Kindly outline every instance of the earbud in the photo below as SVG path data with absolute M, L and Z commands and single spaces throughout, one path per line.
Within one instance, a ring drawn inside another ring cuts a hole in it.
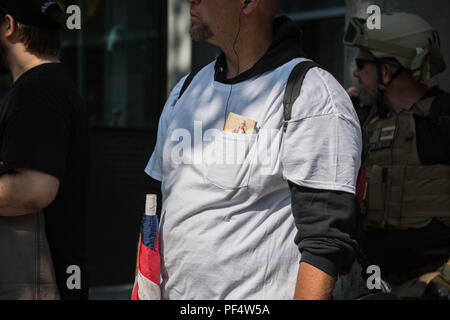
M 247 8 L 249 4 L 250 4 L 252 0 L 245 0 L 244 4 L 243 9 Z

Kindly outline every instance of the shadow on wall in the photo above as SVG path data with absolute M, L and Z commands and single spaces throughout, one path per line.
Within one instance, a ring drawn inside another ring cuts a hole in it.
M 145 177 L 144 169 L 156 143 L 156 132 L 151 130 L 146 131 L 125 129 L 92 128 L 92 173 L 87 221 L 88 225 L 88 253 L 90 288 L 106 286 L 128 284 L 134 282 L 137 244 L 141 219 L 145 201 L 145 196 L 142 192 L 142 182 Z

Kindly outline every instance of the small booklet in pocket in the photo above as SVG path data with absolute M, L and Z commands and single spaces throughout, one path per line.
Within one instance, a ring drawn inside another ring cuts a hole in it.
M 241 134 L 253 134 L 255 130 L 256 126 L 256 121 L 230 112 L 224 130 L 226 132 Z

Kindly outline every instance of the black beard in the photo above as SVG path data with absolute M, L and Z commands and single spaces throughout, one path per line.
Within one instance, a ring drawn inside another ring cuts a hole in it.
M 192 27 L 190 31 L 190 34 L 193 41 L 205 42 L 212 38 L 213 34 L 211 30 L 208 25 L 207 25 L 203 23 Z

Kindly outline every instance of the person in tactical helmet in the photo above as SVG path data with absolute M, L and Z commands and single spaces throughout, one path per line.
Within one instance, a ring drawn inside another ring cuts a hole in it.
M 405 13 L 393 13 L 381 15 L 382 29 L 369 30 L 364 19 L 353 17 L 346 31 L 344 44 L 359 48 L 354 75 L 360 82 L 361 89 L 351 88 L 347 91 L 356 105 L 368 105 L 360 118 L 365 137 L 365 150 L 363 158 L 363 177 L 367 177 L 366 181 L 360 181 L 361 188 L 362 210 L 366 215 L 364 250 L 371 262 L 380 266 L 383 274 L 391 283 L 399 296 L 411 298 L 423 297 L 426 285 L 434 278 L 429 276 L 419 281 L 413 280 L 424 274 L 440 268 L 444 278 L 444 270 L 448 270 L 448 264 L 442 267 L 449 259 L 450 246 L 450 95 L 437 87 L 429 87 L 428 82 L 435 75 L 445 70 L 446 66 L 440 50 L 440 42 L 438 32 L 419 16 Z M 439 293 L 437 298 L 448 297 L 449 282 L 441 281 Z

